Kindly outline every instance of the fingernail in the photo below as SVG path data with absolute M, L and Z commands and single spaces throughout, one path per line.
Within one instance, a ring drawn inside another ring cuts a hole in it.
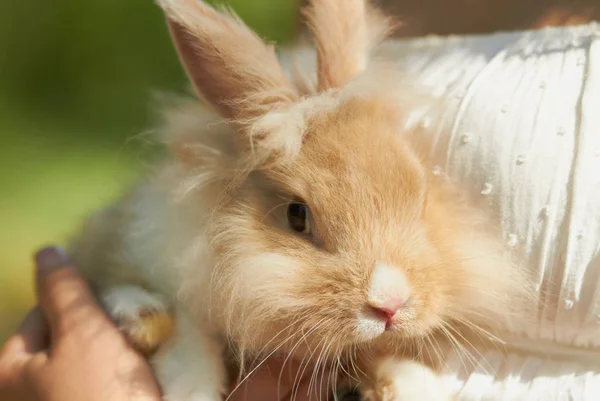
M 35 259 L 38 271 L 41 273 L 47 273 L 59 267 L 63 266 L 67 263 L 69 259 L 66 253 L 62 248 L 58 247 L 47 247 L 38 251 L 35 256 Z

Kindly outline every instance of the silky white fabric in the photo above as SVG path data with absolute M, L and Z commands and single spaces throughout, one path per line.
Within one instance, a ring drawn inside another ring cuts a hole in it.
M 382 50 L 387 58 L 393 54 L 400 68 L 414 73 L 418 82 L 430 86 L 435 93 L 449 99 L 441 119 L 425 118 L 420 122 L 430 136 L 431 154 L 438 171 L 470 185 L 474 195 L 500 218 L 506 242 L 526 260 L 538 283 L 539 313 L 531 316 L 529 322 L 507 328 L 513 339 L 514 350 L 505 355 L 493 350 L 481 350 L 480 367 L 474 371 L 464 368 L 458 356 L 452 359 L 445 379 L 459 391 L 461 400 L 538 400 L 543 401 L 600 400 L 600 35 L 600 24 L 584 26 L 447 38 L 423 38 L 391 43 Z

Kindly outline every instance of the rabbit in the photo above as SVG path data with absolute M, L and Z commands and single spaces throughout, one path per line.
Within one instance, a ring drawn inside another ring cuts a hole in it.
M 403 382 L 409 385 L 426 368 L 435 379 L 434 363 L 412 361 L 423 349 L 414 347 L 450 325 L 475 327 L 491 325 L 512 314 L 528 290 L 528 280 L 522 269 L 507 256 L 489 218 L 466 199 L 458 184 L 434 173 L 419 147 L 419 135 L 409 130 L 410 110 L 430 104 L 426 93 L 422 93 L 389 64 L 372 59 L 371 54 L 390 30 L 391 22 L 366 0 L 313 0 L 304 11 L 314 38 L 317 59 L 315 87 L 288 77 L 273 50 L 230 11 L 210 6 L 200 0 L 158 0 L 182 65 L 198 99 L 181 99 L 164 111 L 160 134 L 169 155 L 150 174 L 112 205 L 89 216 L 67 250 L 90 283 L 102 305 L 135 346 L 149 358 L 167 401 L 214 401 L 224 398 L 233 370 L 249 371 L 253 361 L 278 353 L 314 362 L 317 368 L 336 363 L 337 373 L 361 366 L 358 381 L 374 384 L 363 392 L 372 399 L 423 400 L 399 391 Z M 444 401 L 452 396 L 443 392 L 430 399 Z

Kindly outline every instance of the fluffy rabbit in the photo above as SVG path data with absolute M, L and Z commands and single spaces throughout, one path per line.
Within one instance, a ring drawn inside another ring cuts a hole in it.
M 167 112 L 162 134 L 170 155 L 153 177 L 138 185 L 116 204 L 89 218 L 70 250 L 112 318 L 122 326 L 135 345 L 150 356 L 167 401 L 220 400 L 227 382 L 226 354 L 241 368 L 252 368 L 250 363 L 277 351 L 322 364 L 336 362 L 342 371 L 354 367 L 363 372 L 366 397 L 421 401 L 423 396 L 394 391 L 403 376 L 410 386 L 425 368 L 407 360 L 421 354 L 428 363 L 426 344 L 440 332 L 458 332 L 459 327 L 487 327 L 510 315 L 528 288 L 526 276 L 507 258 L 486 217 L 470 206 L 457 187 L 433 173 L 418 150 L 418 135 L 405 128 L 409 110 L 424 98 L 412 89 L 394 69 L 370 62 L 370 53 L 388 30 L 388 21 L 362 0 L 313 0 L 305 12 L 316 43 L 318 85 L 313 94 L 307 85 L 294 84 L 283 71 L 273 50 L 230 12 L 218 11 L 198 0 L 159 0 L 183 65 L 202 103 L 184 100 Z M 393 364 L 376 356 L 394 356 Z M 430 397 L 442 400 L 449 396 L 441 393 Z

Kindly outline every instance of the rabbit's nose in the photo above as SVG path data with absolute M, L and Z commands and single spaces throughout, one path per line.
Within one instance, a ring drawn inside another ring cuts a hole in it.
M 377 263 L 371 276 L 368 297 L 368 303 L 378 317 L 384 320 L 389 324 L 395 315 L 402 307 L 410 297 L 411 293 L 410 286 L 405 275 L 399 268 L 383 263 Z
M 371 307 L 377 315 L 388 320 L 392 319 L 405 303 L 403 299 L 399 298 L 391 298 L 385 302 L 381 303 L 376 306 L 371 304 Z
M 379 319 L 385 323 L 385 330 L 389 329 L 393 323 L 393 319 L 397 312 L 401 309 L 405 302 L 398 298 L 399 299 L 394 299 L 381 306 L 371 306 L 372 314 L 378 319 Z

